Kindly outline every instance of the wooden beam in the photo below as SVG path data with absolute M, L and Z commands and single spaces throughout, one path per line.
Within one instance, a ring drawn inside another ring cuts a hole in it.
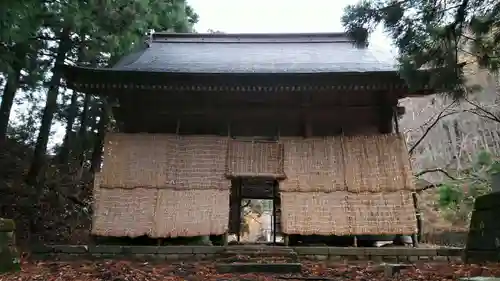
M 167 110 L 172 107 L 190 108 L 193 107 L 203 107 L 204 102 L 209 101 L 211 107 L 219 108 L 223 107 L 244 106 L 248 105 L 261 106 L 276 105 L 286 107 L 302 106 L 303 101 L 303 94 L 311 95 L 314 99 L 311 106 L 347 106 L 368 106 L 373 105 L 373 100 L 376 94 L 372 92 L 362 92 L 352 93 L 346 92 L 338 93 L 334 92 L 316 93 L 307 92 L 283 94 L 284 93 L 266 93 L 264 97 L 254 98 L 255 94 L 247 93 L 186 93 L 182 93 L 153 95 L 145 93 L 134 95 L 125 95 L 120 97 L 119 101 L 122 107 L 133 110 L 139 107 L 154 111 Z M 396 97 L 386 93 L 392 98 L 397 99 Z
M 377 112 L 385 106 L 372 105 L 374 106 L 350 106 L 328 105 L 315 105 L 290 107 L 271 105 L 233 105 L 235 106 L 221 107 L 204 106 L 178 107 L 171 107 L 160 110 L 139 106 L 133 109 L 128 110 L 127 108 L 122 107 L 115 109 L 119 114 L 148 115 L 225 115 L 229 113 L 249 114 L 256 113 L 254 114 L 262 113 L 264 114 L 273 112 L 281 114 L 292 113 L 296 114 L 304 110 L 311 112 L 324 113 L 328 113 L 334 115 L 339 116 L 341 112 L 347 112 L 349 113 L 365 111 L 375 111 Z

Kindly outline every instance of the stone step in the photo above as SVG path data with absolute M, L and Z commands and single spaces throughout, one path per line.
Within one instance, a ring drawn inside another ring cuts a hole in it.
M 222 274 L 229 273 L 301 273 L 301 263 L 221 263 L 216 265 L 217 272 Z
M 400 273 L 401 271 L 402 270 L 414 267 L 414 265 L 410 264 L 383 264 L 384 274 L 386 278 L 390 278 Z
M 462 281 L 500 281 L 500 277 L 489 277 L 481 276 L 478 276 L 474 277 L 463 277 L 457 280 Z
M 264 252 L 269 253 L 277 253 L 275 254 L 284 253 L 295 253 L 294 249 L 292 248 L 288 248 L 282 247 L 284 248 L 276 247 L 258 247 L 260 248 L 254 247 L 255 248 L 249 247 L 232 247 L 232 246 L 227 248 L 223 251 L 228 252 L 235 252 L 256 253 Z
M 260 264 L 267 263 L 294 263 L 298 262 L 299 258 L 298 254 L 294 250 L 293 248 L 279 247 L 253 246 L 247 245 L 241 245 L 237 246 L 227 248 L 223 251 L 217 254 L 218 260 L 219 262 L 232 263 L 256 263 Z
M 230 247 L 241 248 L 284 248 L 273 244 L 253 243 L 255 244 L 249 243 L 239 243 L 234 241 L 232 241 L 236 243 Z M 290 248 L 292 247 L 288 247 L 286 248 Z
M 265 263 L 294 263 L 299 261 L 298 256 L 275 256 L 259 257 L 243 255 L 234 255 L 236 256 L 222 257 L 217 259 L 218 262 L 234 263 L 235 262 L 244 262 Z
M 295 252 L 272 252 L 264 251 L 260 252 L 254 251 L 225 251 L 218 253 L 221 256 L 243 255 L 254 256 L 296 256 L 299 255 Z

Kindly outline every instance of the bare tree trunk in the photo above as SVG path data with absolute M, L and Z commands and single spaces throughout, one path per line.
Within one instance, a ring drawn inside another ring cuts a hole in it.
M 12 108 L 14 101 L 15 95 L 18 89 L 19 89 L 19 85 L 22 67 L 22 62 L 26 54 L 26 53 L 18 51 L 16 54 L 15 62 L 13 64 L 13 72 L 8 74 L 7 81 L 1 100 L 0 111 L 0 141 L 5 140 L 6 136 Z
M 91 95 L 89 94 L 85 94 L 81 113 L 79 118 L 80 120 L 80 125 L 79 130 L 77 135 L 79 146 L 78 157 L 80 165 L 81 167 L 85 159 L 88 138 L 87 133 L 88 133 L 88 129 L 89 121 L 88 123 L 89 107 L 91 99 Z
M 59 93 L 60 84 L 62 76 L 62 70 L 61 68 L 64 63 L 66 57 L 66 53 L 71 49 L 72 43 L 70 37 L 70 29 L 65 27 L 61 30 L 59 46 L 58 45 L 57 54 L 51 80 L 49 86 L 46 103 L 43 114 L 35 148 L 33 160 L 26 178 L 26 182 L 29 184 L 34 185 L 38 182 L 38 178 L 45 162 L 46 152 L 49 136 L 54 114 L 57 108 L 57 100 Z
M 72 148 L 74 144 L 74 137 L 73 126 L 77 116 L 78 112 L 78 93 L 74 90 L 71 97 L 71 102 L 69 107 L 66 126 L 65 133 L 61 150 L 59 157 L 59 163 L 63 164 L 68 163 L 70 159 L 69 159 Z

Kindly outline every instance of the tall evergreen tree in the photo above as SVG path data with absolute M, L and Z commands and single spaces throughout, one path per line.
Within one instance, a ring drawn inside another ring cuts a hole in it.
M 85 61 L 77 62 L 83 65 L 109 66 L 114 64 L 117 59 L 130 52 L 139 44 L 141 44 L 147 31 L 151 29 L 189 32 L 198 17 L 183 0 L 154 1 L 150 0 L 136 0 L 132 6 L 128 0 L 103 1 L 95 0 L 80 2 L 68 1 L 53 2 L 46 8 L 49 15 L 45 23 L 56 35 L 58 43 L 54 51 L 55 60 L 51 79 L 49 83 L 46 103 L 36 144 L 33 161 L 27 177 L 27 182 L 35 185 L 46 160 L 45 156 L 52 123 L 58 106 L 57 102 L 61 92 L 62 65 L 69 60 L 74 62 L 78 60 L 73 54 L 83 46 Z M 68 125 L 68 134 L 72 134 L 72 126 Z M 68 119 L 73 123 L 74 118 Z
M 498 73 L 500 65 L 500 2 L 493 0 L 460 0 L 440 1 L 418 0 L 361 0 L 358 4 L 346 6 L 342 20 L 343 24 L 349 34 L 355 39 L 358 44 L 366 44 L 370 33 L 380 24 L 393 40 L 399 52 L 399 66 L 402 77 L 407 80 L 410 86 L 418 86 L 422 81 L 417 80 L 416 70 L 424 67 L 434 68 L 432 78 L 430 82 L 431 86 L 441 88 L 446 85 L 446 92 L 457 98 L 462 98 L 470 89 L 465 88 L 463 68 L 466 64 L 475 63 L 493 73 Z M 464 62 L 462 54 L 468 54 L 476 60 Z
M 7 82 L 4 89 L 0 106 L 0 140 L 4 140 L 6 136 L 10 116 L 17 91 L 22 88 L 31 89 L 36 88 L 41 80 L 46 69 L 38 60 L 38 51 L 43 48 L 46 42 L 43 40 L 39 40 L 41 23 L 44 13 L 40 5 L 33 1 L 23 1 L 15 3 L 11 3 L 8 1 L 0 3 L 0 18 L 2 19 L 0 23 L 0 72 L 4 74 L 7 78 Z M 8 2 L 10 3 L 8 8 L 5 6 Z M 24 70 L 27 75 L 22 75 Z

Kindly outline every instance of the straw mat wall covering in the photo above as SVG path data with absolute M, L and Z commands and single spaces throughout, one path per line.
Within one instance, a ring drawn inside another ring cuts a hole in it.
M 403 139 L 394 133 L 389 135 L 379 135 L 344 137 L 331 137 L 320 139 L 284 139 L 284 163 L 286 179 L 280 183 L 282 206 L 282 231 L 287 234 L 349 235 L 376 234 L 411 234 L 416 232 L 416 218 L 411 193 L 414 189 L 408 155 Z
M 416 212 L 413 203 L 411 192 L 407 191 L 398 191 L 396 192 L 372 194 L 374 193 L 364 193 L 358 194 L 350 193 L 348 196 L 348 201 L 351 209 L 352 225 L 353 232 L 357 234 L 411 234 L 416 233 Z
M 286 177 L 280 184 L 282 204 L 282 219 L 283 231 L 288 234 L 390 234 L 413 233 L 415 228 L 414 209 L 410 194 L 413 185 L 408 157 L 404 141 L 396 135 L 382 135 L 347 137 L 331 137 L 319 139 L 286 138 L 277 143 L 242 142 L 214 136 L 183 136 L 136 134 L 107 134 L 103 170 L 95 179 L 93 233 L 106 236 L 134 236 L 146 235 L 157 237 L 185 236 L 221 234 L 226 231 L 229 218 L 229 192 L 230 182 L 225 176 L 259 176 Z
M 121 134 L 117 133 L 111 134 L 108 133 L 105 138 L 103 166 L 101 174 L 101 179 L 100 186 L 105 187 L 119 187 L 123 188 L 148 187 L 172 187 L 175 176 L 175 172 L 173 163 L 177 149 L 177 137 L 169 135 L 149 134 Z
M 92 194 L 92 208 L 94 211 L 97 210 L 97 202 L 99 202 L 99 197 L 98 190 L 100 185 L 101 179 L 101 173 L 97 172 L 95 172 L 94 175 L 93 185 Z M 92 223 L 94 226 L 95 222 L 95 216 L 93 216 L 92 219 Z
M 225 233 L 227 231 L 229 218 L 229 190 L 160 190 L 156 205 L 154 228 L 151 237 L 177 237 L 181 236 L 218 235 Z
M 311 192 L 281 192 L 282 208 L 282 229 L 285 234 L 320 235 L 359 235 L 382 234 L 412 234 L 416 232 L 416 222 L 415 211 L 411 197 L 411 192 L 405 191 L 383 194 L 376 194 L 370 193 L 358 194 L 340 191 L 331 193 Z
M 288 138 L 281 140 L 284 147 L 284 166 L 286 178 L 280 187 L 282 192 L 333 192 L 337 191 L 362 192 L 392 192 L 400 190 L 414 190 L 414 184 L 412 179 L 409 159 L 404 140 L 395 134 L 382 135 L 359 136 L 349 137 L 330 137 L 319 139 Z
M 231 177 L 242 176 L 257 176 L 279 178 L 284 176 L 283 163 L 283 144 L 276 142 L 264 142 L 252 141 L 230 140 L 228 146 L 226 175 Z
M 113 188 L 104 188 L 94 187 L 95 197 L 95 207 L 93 217 L 92 234 L 102 236 L 114 236 L 118 237 L 123 236 L 132 237 L 136 237 L 150 234 L 154 226 L 153 221 L 155 210 L 157 194 L 158 190 L 150 188 L 137 188 L 133 189 Z
M 207 136 L 184 136 L 141 134 L 108 134 L 106 138 L 104 162 L 100 185 L 101 187 L 124 188 L 146 187 L 155 188 L 193 189 L 229 189 L 229 183 L 225 178 L 225 172 L 227 148 L 227 137 Z
M 186 190 L 143 188 L 128 189 L 118 188 L 99 188 L 96 184 L 94 188 L 94 209 L 92 229 L 92 234 L 101 236 L 130 237 L 136 237 L 144 235 L 157 238 L 167 237 L 210 235 L 219 235 L 226 232 L 229 218 L 229 190 Z
M 134 134 L 109 134 L 106 139 L 106 152 L 102 174 L 95 177 L 94 198 L 93 234 L 104 236 L 124 236 L 135 237 L 143 235 L 154 237 L 168 237 L 224 234 L 227 228 L 229 217 L 229 192 L 230 182 L 225 176 L 227 145 L 227 138 L 211 136 L 181 136 Z
M 290 192 L 294 191 L 309 192 L 329 192 L 345 190 L 343 159 L 342 140 L 340 137 L 335 138 L 329 137 L 330 138 L 315 139 L 287 138 L 282 140 L 284 147 L 284 165 L 286 178 L 281 186 L 280 184 L 281 191 Z
M 340 191 L 331 193 L 313 192 L 285 192 L 281 193 L 281 228 L 283 232 L 287 234 L 318 235 L 351 235 L 349 216 L 350 212 L 347 200 L 347 192 Z
M 391 192 L 401 190 L 414 190 L 414 185 L 412 178 L 408 153 L 403 139 L 393 133 L 386 135 L 356 136 L 343 138 L 343 145 L 345 161 L 345 181 L 347 185 L 347 190 L 351 192 Z
M 189 189 L 230 189 L 230 181 L 226 179 L 225 174 L 226 160 L 228 140 L 227 137 L 209 136 L 178 136 L 177 152 L 175 162 L 176 175 L 174 181 L 175 188 L 184 190 Z

